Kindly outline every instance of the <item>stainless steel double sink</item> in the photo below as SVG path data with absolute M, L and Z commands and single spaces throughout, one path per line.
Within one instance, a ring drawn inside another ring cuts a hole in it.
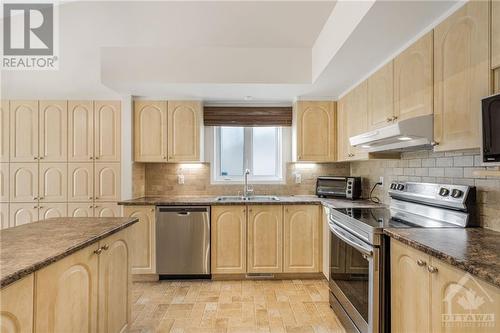
M 221 202 L 226 202 L 230 201 L 239 202 L 247 202 L 260 201 L 264 202 L 275 201 L 280 201 L 280 199 L 276 196 L 260 196 L 256 195 L 258 196 L 246 196 L 248 197 L 240 196 L 221 196 L 216 198 L 216 201 Z

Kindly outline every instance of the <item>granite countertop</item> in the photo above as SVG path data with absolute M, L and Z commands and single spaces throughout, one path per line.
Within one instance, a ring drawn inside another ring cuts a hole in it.
M 138 218 L 53 218 L 11 228 L 0 230 L 0 287 L 2 288 L 10 284 L 83 248 L 92 244 L 137 222 Z
M 311 195 L 298 195 L 296 196 L 278 196 L 279 201 L 241 201 L 237 200 L 231 201 L 217 201 L 217 196 L 175 196 L 153 197 L 143 197 L 119 202 L 120 205 L 260 205 L 267 204 L 276 205 L 311 204 L 320 205 L 322 204 L 333 208 L 360 207 L 380 207 L 380 205 L 367 200 L 330 199 L 322 198 Z
M 390 228 L 383 230 L 387 235 L 456 267 L 482 279 L 500 288 L 500 232 L 490 230 L 482 228 L 447 228 L 443 229 L 423 228 L 398 229 L 394 228 Z

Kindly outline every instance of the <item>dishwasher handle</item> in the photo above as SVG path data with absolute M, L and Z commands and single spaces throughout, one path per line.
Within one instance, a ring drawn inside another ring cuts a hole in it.
M 193 207 L 173 206 L 158 206 L 158 209 L 157 207 L 159 213 L 177 213 L 177 215 L 182 216 L 186 216 L 190 214 L 191 213 L 205 213 L 209 212 L 209 207 Z

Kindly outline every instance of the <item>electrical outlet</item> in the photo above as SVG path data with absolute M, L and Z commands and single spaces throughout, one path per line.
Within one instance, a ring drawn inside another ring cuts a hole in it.
M 180 184 L 181 185 L 185 183 L 185 178 L 183 174 L 179 174 L 177 177 L 178 184 Z
M 301 174 L 297 173 L 295 175 L 295 183 L 297 184 L 301 184 L 302 181 Z
M 379 181 L 381 184 L 382 187 L 384 184 L 384 177 L 382 176 L 379 177 Z

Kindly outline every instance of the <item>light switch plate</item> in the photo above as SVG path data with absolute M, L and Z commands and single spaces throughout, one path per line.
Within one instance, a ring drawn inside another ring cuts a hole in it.
M 301 174 L 297 173 L 295 175 L 295 183 L 297 184 L 301 184 L 302 181 Z
M 181 185 L 185 183 L 185 178 L 183 174 L 181 174 L 177 176 L 178 185 L 179 184 Z

